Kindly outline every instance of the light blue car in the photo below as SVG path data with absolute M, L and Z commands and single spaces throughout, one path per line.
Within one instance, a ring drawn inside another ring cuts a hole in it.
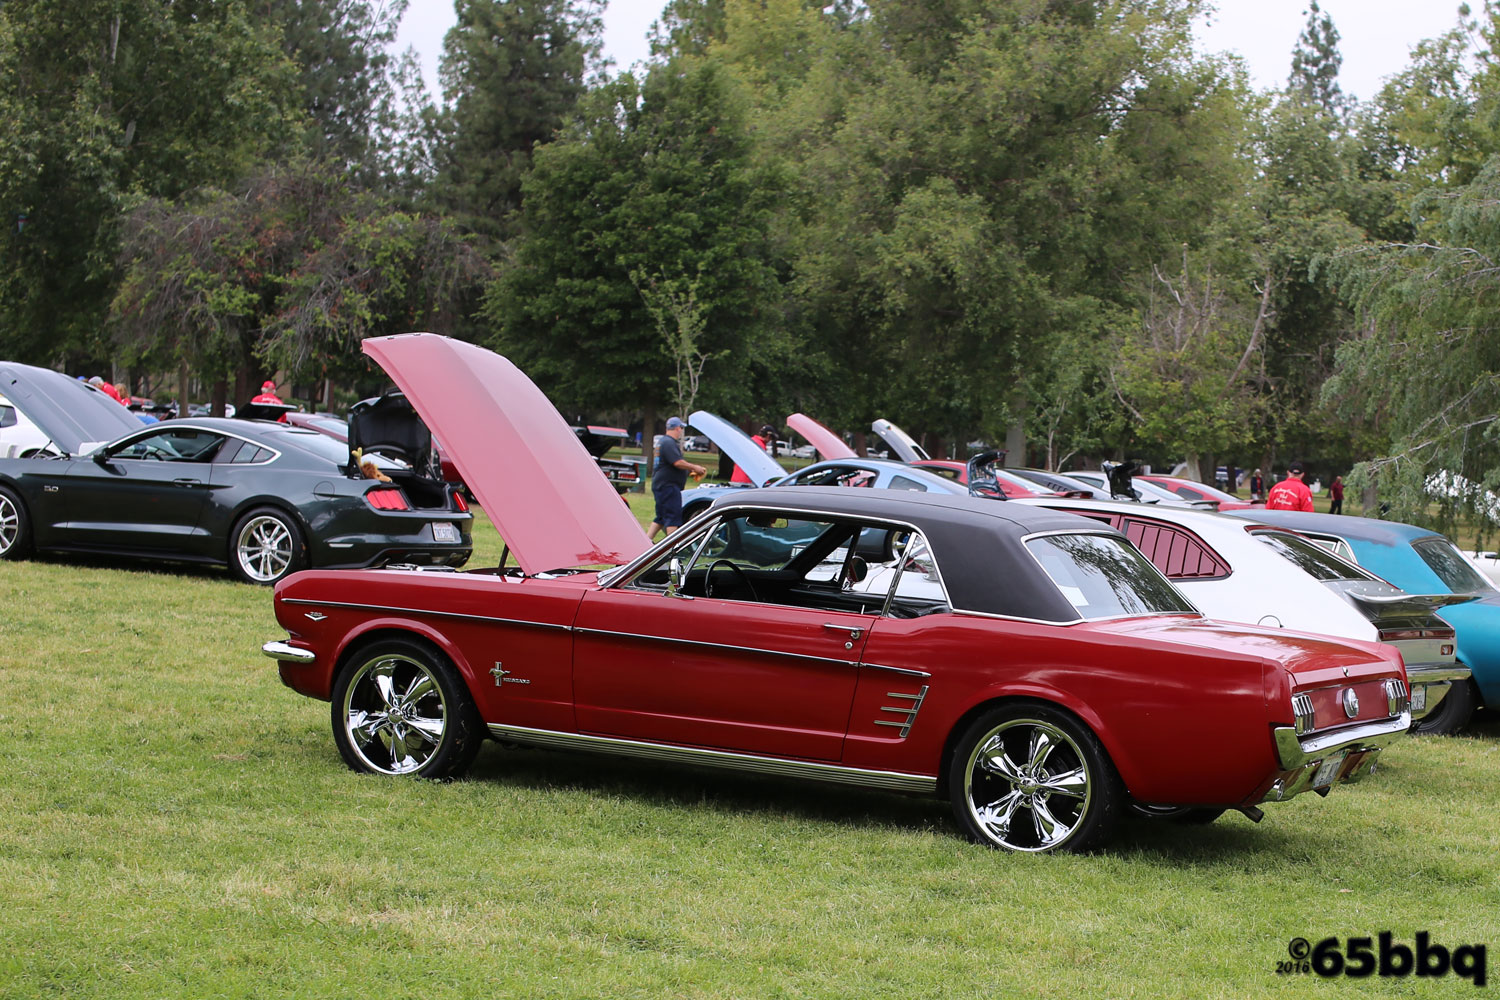
M 1270 511 L 1257 508 L 1226 513 L 1296 531 L 1331 548 L 1335 554 L 1361 566 L 1408 593 L 1469 595 L 1472 599 L 1443 607 L 1439 613 L 1456 631 L 1457 659 L 1472 670 L 1470 682 L 1456 685 L 1425 722 L 1433 729 L 1445 732 L 1464 724 L 1476 707 L 1500 708 L 1500 592 L 1479 572 L 1447 537 L 1425 528 L 1362 517 L 1286 511 Z

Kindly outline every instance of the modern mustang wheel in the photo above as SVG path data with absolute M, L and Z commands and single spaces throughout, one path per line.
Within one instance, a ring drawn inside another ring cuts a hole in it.
M 1410 730 L 1411 734 L 1436 735 L 1452 734 L 1469 723 L 1474 711 L 1477 699 L 1472 680 L 1467 678 L 1453 682 L 1440 703 L 1423 719 L 1414 721 Z
M 230 563 L 236 574 L 248 583 L 270 585 L 303 566 L 305 550 L 300 531 L 289 515 L 275 508 L 263 507 L 251 510 L 237 523 L 231 535 Z
M 20 559 L 29 555 L 32 547 L 31 529 L 28 515 L 19 497 L 11 489 L 0 487 L 0 558 L 11 559 Z
M 332 691 L 332 727 L 342 757 L 353 770 L 371 773 L 439 778 L 455 776 L 467 768 L 476 755 L 483 737 L 482 723 L 460 675 L 444 657 L 418 642 L 401 639 L 382 640 L 356 653 L 341 672 Z
M 1108 839 L 1120 811 L 1124 791 L 1117 773 L 1092 733 L 1072 716 L 1042 703 L 1025 703 L 995 709 L 978 718 L 959 742 L 950 766 L 949 787 L 956 818 L 967 837 L 1000 849 L 1025 852 L 1088 851 Z

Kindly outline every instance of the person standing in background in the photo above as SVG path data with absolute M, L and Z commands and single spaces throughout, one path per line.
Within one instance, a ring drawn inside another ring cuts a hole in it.
M 1267 497 L 1266 508 L 1270 510 L 1285 510 L 1313 512 L 1314 508 L 1310 489 L 1303 483 L 1304 467 L 1300 461 L 1293 461 L 1289 466 L 1286 478 L 1272 487 Z
M 1261 471 L 1258 467 L 1254 471 L 1250 479 L 1251 502 L 1260 502 L 1264 500 L 1264 479 Z
M 655 542 L 657 534 L 664 530 L 669 535 L 682 525 L 682 492 L 689 474 L 699 478 L 706 474 L 706 469 L 684 459 L 680 444 L 685 432 L 685 422 L 679 417 L 674 416 L 667 419 L 665 435 L 658 442 L 656 461 L 652 478 L 652 488 L 656 507 L 654 519 L 647 528 L 648 540 Z
M 774 429 L 769 425 L 763 425 L 758 434 L 751 436 L 751 441 L 763 451 L 768 451 L 768 443 L 774 439 Z M 735 465 L 729 481 L 735 483 L 754 484 L 750 478 L 739 466 Z
M 1343 514 L 1343 505 L 1344 489 L 1341 476 L 1336 476 L 1330 487 L 1329 493 L 1331 501 L 1329 513 L 1334 514 Z

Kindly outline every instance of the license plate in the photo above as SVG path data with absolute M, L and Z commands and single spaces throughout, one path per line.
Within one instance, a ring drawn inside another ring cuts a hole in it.
M 1426 686 L 1414 686 L 1411 691 L 1410 708 L 1413 714 L 1422 712 L 1425 708 L 1427 690 Z
M 457 526 L 448 522 L 433 522 L 432 527 L 433 535 L 436 541 L 446 543 L 456 543 L 460 541 L 461 535 Z
M 1345 753 L 1341 753 L 1324 760 L 1318 768 L 1310 785 L 1315 788 L 1327 786 L 1334 781 L 1345 758 Z

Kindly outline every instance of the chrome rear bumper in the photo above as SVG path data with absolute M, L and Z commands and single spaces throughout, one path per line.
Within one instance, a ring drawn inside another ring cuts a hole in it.
M 1324 791 L 1333 784 L 1356 781 L 1373 773 L 1379 752 L 1405 736 L 1412 722 L 1411 712 L 1405 711 L 1398 716 L 1376 722 L 1364 723 L 1306 737 L 1298 737 L 1293 726 L 1276 727 L 1273 732 L 1281 773 L 1266 793 L 1263 801 L 1279 801 L 1310 790 Z M 1313 784 L 1324 762 L 1341 757 L 1337 769 L 1320 784 Z
M 1440 703 L 1451 688 L 1453 682 L 1470 679 L 1471 670 L 1462 664 L 1451 661 L 1429 663 L 1407 664 L 1408 679 L 1413 693 L 1414 702 L 1419 700 L 1415 693 L 1419 687 L 1425 690 L 1425 695 L 1421 698 L 1422 708 L 1413 710 L 1412 715 L 1414 719 L 1424 718 Z

